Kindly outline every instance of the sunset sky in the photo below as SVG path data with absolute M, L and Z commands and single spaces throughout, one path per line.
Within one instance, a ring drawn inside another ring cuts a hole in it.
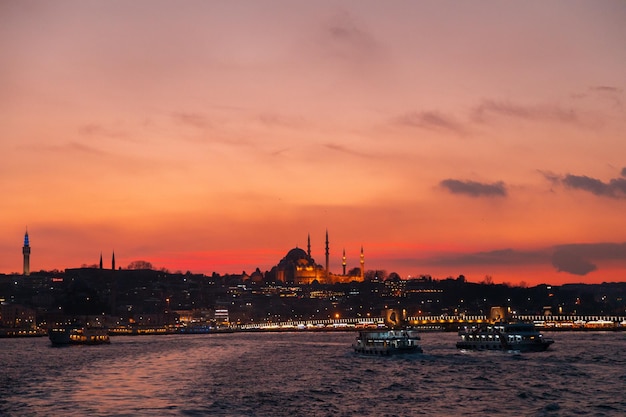
M 236 273 L 270 270 L 293 247 L 306 248 L 309 233 L 314 260 L 323 265 L 325 231 L 329 233 L 332 272 L 341 273 L 341 253 L 345 247 L 348 267 L 358 267 L 360 247 L 364 248 L 366 269 L 382 269 L 405 276 L 427 274 L 439 279 L 462 274 L 475 283 L 490 275 L 497 284 L 626 281 L 626 1 L 269 1 L 1 1 L 0 6 L 0 273 L 22 272 L 22 244 L 26 227 L 30 235 L 32 271 L 69 268 L 98 263 L 101 252 L 107 266 L 114 250 L 118 267 L 139 259 L 173 271 Z

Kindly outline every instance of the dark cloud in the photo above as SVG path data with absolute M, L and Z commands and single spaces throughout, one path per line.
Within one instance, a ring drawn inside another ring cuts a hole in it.
M 620 109 L 623 108 L 623 93 L 622 89 L 616 87 L 608 86 L 595 86 L 590 89 L 598 96 L 610 103 L 615 107 Z
M 531 264 L 546 263 L 549 259 L 549 254 L 545 251 L 519 251 L 508 248 L 504 249 L 451 256 L 447 256 L 433 259 L 429 264 L 441 266 L 452 266 L 477 265 L 508 265 Z
M 615 178 L 611 179 L 607 182 L 603 182 L 602 180 L 582 175 L 578 175 L 568 174 L 562 177 L 556 177 L 556 180 L 568 188 L 586 191 L 590 192 L 595 195 L 613 198 L 626 198 L 626 168 L 623 168 L 621 172 L 621 178 Z M 548 177 L 545 177 L 553 182 L 555 182 L 555 180 Z
M 597 269 L 596 265 L 576 254 L 570 253 L 566 251 L 558 251 L 553 254 L 552 261 L 552 265 L 560 272 L 567 272 L 576 275 L 585 275 Z
M 557 106 L 547 105 L 523 105 L 506 102 L 501 102 L 490 100 L 485 100 L 473 109 L 472 114 L 473 119 L 478 122 L 486 122 L 494 116 L 500 116 L 530 120 L 553 121 L 565 123 L 579 123 L 579 117 L 573 109 L 565 109 Z
M 425 111 L 423 112 L 414 112 L 408 113 L 396 118 L 395 123 L 399 125 L 422 128 L 426 129 L 445 130 L 451 131 L 458 134 L 465 134 L 466 132 L 465 128 L 459 123 L 451 117 L 435 111 Z
M 502 182 L 490 183 L 490 184 L 471 181 L 464 181 L 453 179 L 447 179 L 440 182 L 440 186 L 447 189 L 449 191 L 454 194 L 465 194 L 474 197 L 480 197 L 484 196 L 489 197 L 503 197 L 507 196 L 507 192 L 505 184 Z
M 453 254 L 421 260 L 404 260 L 406 264 L 443 266 L 461 269 L 465 266 L 501 266 L 540 265 L 551 264 L 558 271 L 576 275 L 583 276 L 599 269 L 598 264 L 608 261 L 620 261 L 626 264 L 626 242 L 624 243 L 600 243 L 578 244 L 567 244 L 531 251 L 522 251 L 509 248 L 465 254 Z
M 549 171 L 538 170 L 539 173 L 544 176 L 545 179 L 554 184 L 559 184 L 561 181 L 561 176 L 558 175 Z
M 561 181 L 566 187 L 585 190 L 597 195 L 606 195 L 608 192 L 608 185 L 597 179 L 586 176 L 581 176 L 568 174 L 563 179 L 562 177 Z
M 626 243 L 597 243 L 593 244 L 572 244 L 556 246 L 552 255 L 552 264 L 559 272 L 566 272 L 577 275 L 585 275 L 598 269 L 595 262 L 607 260 L 626 260 Z
M 595 87 L 590 87 L 591 90 L 600 92 L 617 93 L 621 93 L 622 90 L 620 88 L 609 86 L 593 86 Z

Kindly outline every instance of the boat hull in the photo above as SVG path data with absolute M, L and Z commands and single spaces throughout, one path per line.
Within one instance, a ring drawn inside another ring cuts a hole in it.
M 359 354 L 370 355 L 386 356 L 402 354 L 420 353 L 424 352 L 419 344 L 420 338 L 414 330 L 389 330 L 387 331 L 361 331 L 358 336 L 356 342 L 353 346 L 354 351 Z
M 497 322 L 497 323 L 468 328 L 459 332 L 461 340 L 456 343 L 456 348 L 464 350 L 477 350 L 481 351 L 488 350 L 514 351 L 525 352 L 541 352 L 546 350 L 555 342 L 551 339 L 544 338 L 542 334 L 536 330 L 532 323 L 514 322 Z
M 48 335 L 52 345 L 58 346 L 69 345 L 97 345 L 110 343 L 110 339 L 107 330 L 102 328 L 92 329 L 86 328 L 67 327 L 63 328 L 54 328 L 49 330 Z
M 356 353 L 368 355 L 388 356 L 392 355 L 403 354 L 419 353 L 423 353 L 422 348 L 418 346 L 397 348 L 389 347 L 363 346 L 358 346 L 354 345 L 354 350 Z

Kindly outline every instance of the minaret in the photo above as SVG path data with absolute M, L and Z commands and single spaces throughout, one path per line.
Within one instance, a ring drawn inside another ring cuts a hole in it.
M 360 261 L 360 265 L 361 281 L 365 280 L 364 279 L 364 257 L 363 246 L 361 246 Z
M 112 270 L 115 270 L 115 254 L 113 250 L 112 259 Z
M 310 234 L 309 232 L 308 237 L 307 249 L 307 253 L 310 259 L 311 256 L 311 245 L 310 238 Z
M 345 277 L 346 273 L 346 260 L 345 247 L 343 250 L 342 264 L 343 268 L 343 274 Z
M 30 275 L 30 254 L 31 250 L 29 244 L 29 237 L 27 229 L 26 230 L 24 238 L 24 244 L 22 252 L 23 252 L 23 275 L 27 276 Z
M 326 229 L 325 253 L 326 261 L 326 267 L 325 272 L 326 270 L 326 280 L 328 284 L 329 270 L 329 247 L 328 232 Z

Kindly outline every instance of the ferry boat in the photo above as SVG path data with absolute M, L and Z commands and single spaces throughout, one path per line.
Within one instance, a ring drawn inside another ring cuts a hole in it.
M 471 327 L 467 327 L 459 331 L 460 340 L 456 344 L 456 348 L 464 350 L 497 350 L 527 352 L 537 352 L 547 350 L 554 341 L 543 336 L 535 327 L 533 323 L 515 322 L 497 322 L 495 323 Z
M 420 340 L 420 336 L 416 330 L 406 329 L 400 329 L 384 330 L 360 330 L 353 347 L 355 352 L 360 354 L 383 355 L 388 355 L 410 353 L 422 353 L 423 351 L 419 344 Z
M 54 327 L 49 330 L 48 335 L 51 343 L 56 346 L 77 344 L 88 345 L 107 344 L 111 342 L 106 328 L 98 327 L 97 328 L 76 326 L 64 326 L 62 327 Z

